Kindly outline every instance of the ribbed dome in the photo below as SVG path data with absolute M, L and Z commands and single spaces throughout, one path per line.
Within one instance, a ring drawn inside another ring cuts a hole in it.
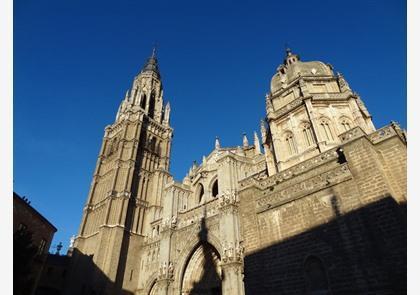
M 281 89 L 286 87 L 299 76 L 330 76 L 334 74 L 331 68 L 322 62 L 316 61 L 303 62 L 299 60 L 299 56 L 291 53 L 289 50 L 283 64 L 278 67 L 276 74 L 272 77 L 271 84 L 271 93 L 275 93 Z

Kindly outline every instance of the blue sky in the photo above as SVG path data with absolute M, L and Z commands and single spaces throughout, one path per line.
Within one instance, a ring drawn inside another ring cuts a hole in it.
M 30 199 L 33 205 L 58 228 L 52 245 L 61 241 L 67 247 L 70 236 L 77 233 L 105 126 L 113 122 L 118 106 L 126 91 L 150 54 L 154 43 L 158 43 L 158 59 L 164 86 L 164 99 L 171 102 L 171 125 L 175 128 L 171 162 L 171 171 L 177 179 L 182 179 L 194 160 L 201 162 L 201 158 L 213 149 L 215 135 L 220 137 L 222 146 L 241 145 L 241 133 L 246 132 L 252 139 L 252 132 L 259 129 L 259 120 L 265 116 L 265 93 L 269 91 L 269 82 L 278 64 L 282 62 L 286 43 L 305 60 L 320 60 L 333 65 L 335 70 L 344 74 L 352 89 L 360 94 L 373 117 L 377 129 L 393 120 L 406 127 L 406 5 L 404 1 L 147 1 L 74 1 L 16 0 L 14 5 L 14 191 Z

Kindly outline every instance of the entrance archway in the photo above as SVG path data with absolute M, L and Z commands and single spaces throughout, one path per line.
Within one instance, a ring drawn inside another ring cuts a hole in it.
M 222 286 L 220 262 L 220 255 L 216 249 L 210 244 L 206 242 L 201 242 L 192 253 L 189 258 L 183 274 L 182 283 L 182 295 L 217 295 L 222 294 Z
M 150 290 L 148 294 L 149 295 L 157 295 L 159 293 L 158 290 L 157 286 L 156 281 L 154 281 Z

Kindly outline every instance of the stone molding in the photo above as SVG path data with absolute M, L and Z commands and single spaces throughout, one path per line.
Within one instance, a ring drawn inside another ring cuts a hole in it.
M 337 184 L 350 179 L 353 177 L 350 171 L 347 163 L 346 163 L 319 175 L 289 186 L 273 193 L 260 198 L 256 202 L 256 212 L 260 213 L 303 197 L 323 189 Z
M 242 242 L 236 242 L 235 245 L 232 241 L 228 244 L 227 242 L 222 242 L 222 247 L 221 260 L 224 264 L 228 264 L 234 262 L 243 262 L 244 254 L 244 248 L 242 244 Z
M 406 143 L 406 138 L 403 132 L 397 123 L 392 123 L 379 129 L 369 134 L 367 134 L 358 126 L 351 129 L 339 135 L 340 140 L 344 143 L 346 143 L 362 137 L 366 137 L 372 144 L 376 144 L 394 136 L 398 136 Z
M 263 178 L 264 175 L 257 174 L 257 175 L 250 178 L 244 179 L 240 184 L 241 190 L 253 185 L 261 189 L 265 189 L 270 186 L 278 184 L 295 176 L 303 173 L 313 169 L 324 164 L 338 159 L 338 155 L 334 149 L 329 150 L 303 162 L 295 165 L 285 170 L 267 178 Z

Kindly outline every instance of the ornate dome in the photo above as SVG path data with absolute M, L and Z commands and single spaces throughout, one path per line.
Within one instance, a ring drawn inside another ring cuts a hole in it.
M 276 74 L 272 77 L 271 84 L 271 93 L 274 93 L 286 87 L 297 78 L 300 76 L 330 76 L 334 75 L 332 68 L 320 61 L 316 61 L 302 62 L 298 55 L 294 54 L 287 48 L 287 54 L 285 59 L 283 63 L 277 69 Z

